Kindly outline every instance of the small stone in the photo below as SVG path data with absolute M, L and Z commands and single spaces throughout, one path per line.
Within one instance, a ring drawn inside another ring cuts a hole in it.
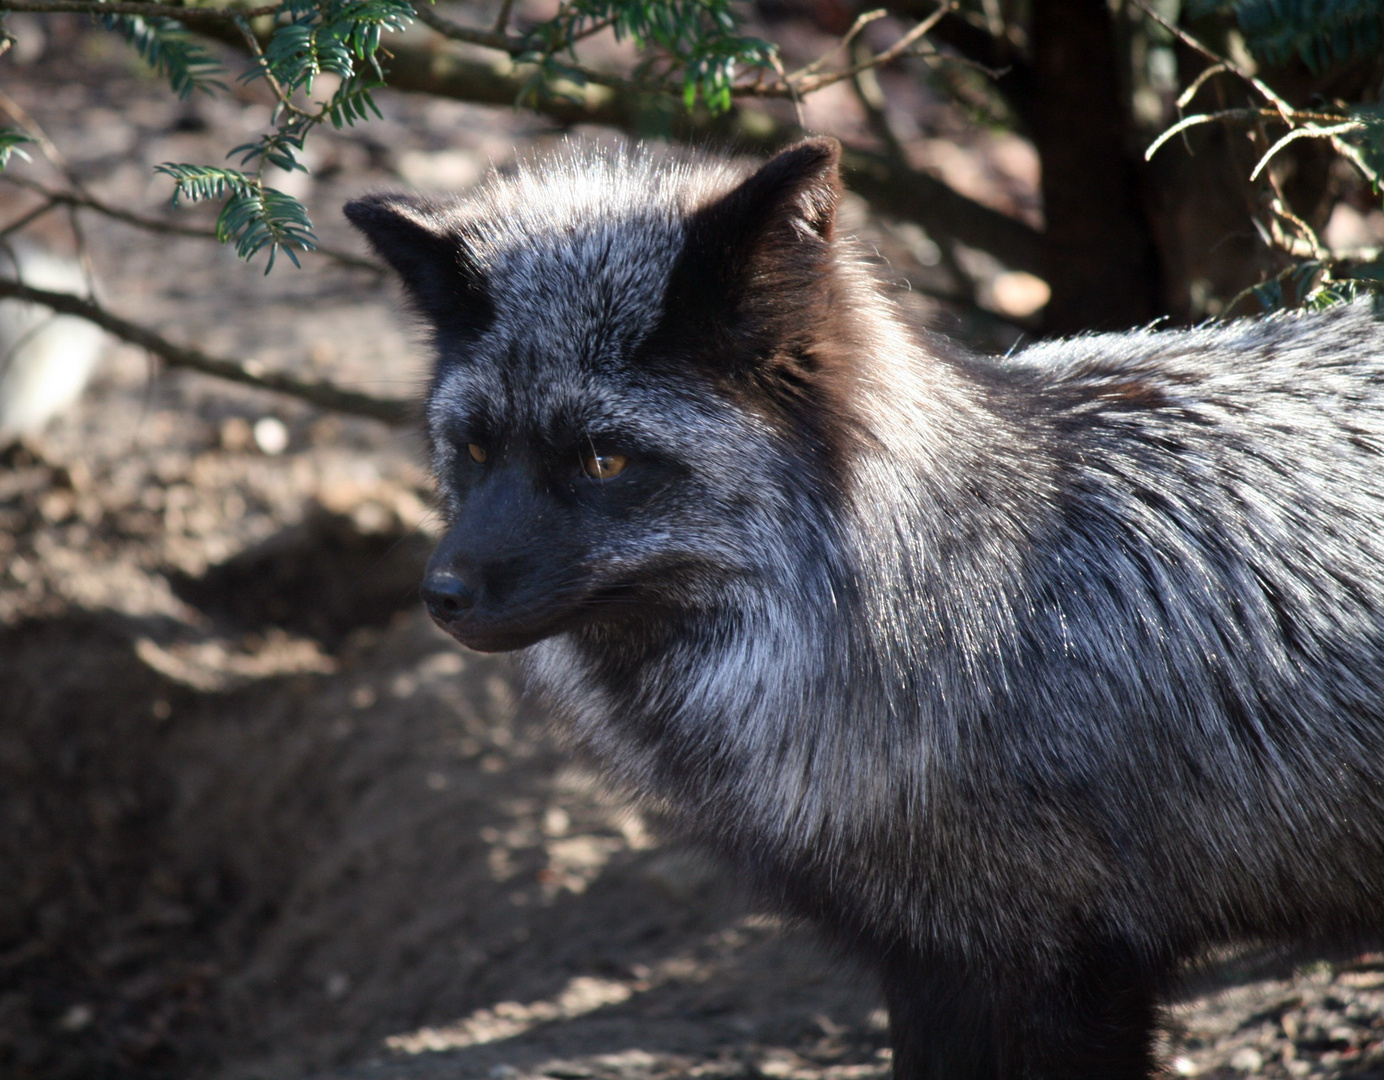
M 551 837 L 564 837 L 570 829 L 570 817 L 565 810 L 559 807 L 548 807 L 544 814 L 542 827 L 545 835 Z
M 1180 1056 L 1171 1061 L 1171 1066 L 1174 1073 L 1179 1076 L 1197 1076 L 1200 1072 L 1199 1066 L 1191 1059 L 1185 1056 Z
M 356 686 L 351 692 L 350 697 L 350 704 L 357 709 L 366 709 L 375 704 L 377 696 L 373 687 L 366 685 Z
M 1257 1050 L 1251 1047 L 1242 1047 L 1233 1054 L 1229 1062 L 1232 1068 L 1240 1072 L 1251 1074 L 1257 1073 L 1262 1069 L 1264 1062 L 1262 1054 Z
M 1034 315 L 1046 305 L 1051 295 L 1051 290 L 1046 282 L 1032 274 L 1021 271 L 1006 271 L 996 276 L 991 286 L 994 304 L 1002 314 L 1017 318 L 1024 318 Z
M 79 1032 L 90 1026 L 94 1018 L 94 1012 L 90 1005 L 84 1004 L 77 1004 L 69 1008 L 60 1020 L 60 1026 L 65 1032 L 75 1033 Z
M 331 1000 L 338 1000 L 342 998 L 349 992 L 351 984 L 349 976 L 340 972 L 334 972 L 327 976 L 324 985 L 324 991 Z
M 276 417 L 268 416 L 262 418 L 255 423 L 253 433 L 255 443 L 262 452 L 269 456 L 276 456 L 283 453 L 289 445 L 289 433 L 285 424 Z

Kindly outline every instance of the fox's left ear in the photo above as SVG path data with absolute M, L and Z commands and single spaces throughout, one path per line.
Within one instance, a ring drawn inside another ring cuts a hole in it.
M 343 208 L 346 216 L 366 237 L 375 251 L 398 272 L 410 299 L 421 313 L 441 331 L 464 334 L 481 332 L 491 323 L 494 314 L 484 275 L 470 249 L 465 233 L 452 206 L 410 194 L 378 193 L 350 201 Z
M 836 207 L 841 193 L 839 174 L 840 143 L 832 137 L 819 137 L 799 143 L 779 153 L 731 192 L 706 209 L 707 216 L 738 229 L 740 237 L 751 244 L 778 229 L 789 229 L 804 237 L 810 235 L 829 242 L 834 227 Z
M 821 137 L 807 140 L 782 151 L 727 194 L 700 209 L 691 219 L 691 241 L 704 247 L 719 246 L 741 260 L 755 255 L 764 245 L 795 239 L 830 241 L 841 191 L 839 175 L 840 144 L 833 138 Z
M 808 303 L 827 263 L 841 189 L 839 171 L 840 144 L 832 138 L 814 138 L 784 150 L 733 189 L 693 212 L 688 218 L 682 255 L 669 283 L 665 303 L 669 318 L 697 325 L 710 318 L 718 323 L 739 323 L 741 331 L 775 333 L 767 323 L 793 319 L 792 308 Z

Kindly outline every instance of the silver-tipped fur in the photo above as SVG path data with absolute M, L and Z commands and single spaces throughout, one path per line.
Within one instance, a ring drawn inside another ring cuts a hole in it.
M 1147 1077 L 1155 1001 L 1181 964 L 1221 944 L 1246 940 L 1340 947 L 1377 939 L 1384 913 L 1384 327 L 1368 304 L 1194 330 L 1111 334 L 1044 343 L 1001 361 L 909 333 L 850 243 L 833 235 L 837 147 L 815 139 L 750 172 L 718 161 L 573 151 L 453 201 L 372 195 L 346 209 L 402 279 L 434 334 L 439 360 L 426 414 L 449 531 L 431 565 L 424 593 L 437 621 L 475 648 L 518 649 L 534 684 L 555 703 L 573 742 L 688 832 L 740 866 L 775 904 L 810 918 L 879 966 L 889 1003 L 899 1077 Z

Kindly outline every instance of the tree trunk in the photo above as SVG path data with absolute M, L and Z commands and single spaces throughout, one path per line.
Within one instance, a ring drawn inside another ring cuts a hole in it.
M 1044 273 L 1053 293 L 1044 315 L 1044 332 L 1067 335 L 1085 330 L 1125 328 L 1146 322 L 1163 312 L 1160 268 L 1139 191 L 1138 162 L 1132 160 L 1125 98 L 1119 72 L 1114 28 L 1106 0 L 1034 0 L 1033 43 L 1038 98 L 1032 112 L 1034 136 L 1042 165 L 1042 194 L 1046 221 Z

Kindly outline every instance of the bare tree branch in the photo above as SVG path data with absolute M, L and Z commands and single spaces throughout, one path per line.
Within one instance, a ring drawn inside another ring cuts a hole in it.
M 863 71 L 883 66 L 905 55 L 947 14 L 957 6 L 955 0 L 947 0 L 939 9 L 921 21 L 889 48 L 843 70 L 822 74 L 810 72 L 812 65 L 786 77 L 791 87 L 768 86 L 761 90 L 747 89 L 744 93 L 762 96 L 777 96 L 806 95 L 843 80 L 852 78 Z
M 1275 107 L 1286 121 L 1295 113 L 1293 107 L 1249 71 L 1211 49 L 1183 29 L 1161 15 L 1142 0 L 1131 0 L 1134 6 L 1182 42 L 1216 65 L 1220 65 L 1254 87 L 1259 93 Z
M 882 212 L 919 223 L 936 241 L 949 238 L 992 253 L 1008 267 L 1042 275 L 1042 234 L 1022 221 L 971 200 L 929 174 L 915 171 L 900 175 L 885 156 L 847 149 L 841 162 L 847 183 Z M 664 95 L 652 93 L 616 94 L 606 87 L 588 86 L 577 99 L 545 98 L 532 103 L 533 110 L 562 125 L 596 122 L 631 132 L 647 131 L 651 117 L 668 124 L 672 137 L 695 145 L 724 144 L 743 152 L 768 153 L 802 136 L 802 129 L 741 105 L 720 116 L 690 115 L 680 109 L 668 112 Z M 386 77 L 391 88 L 511 108 L 528 81 L 522 71 L 504 61 L 488 62 L 454 52 L 405 43 L 393 46 Z
M 416 409 L 413 402 L 400 399 L 385 399 L 345 389 L 325 380 L 303 380 L 287 374 L 268 370 L 254 360 L 242 361 L 211 356 L 194 348 L 177 345 L 147 328 L 120 318 L 94 302 L 75 295 L 33 288 L 14 281 L 0 279 L 0 297 L 31 301 L 59 313 L 86 319 L 120 339 L 148 350 L 172 367 L 184 368 L 242 384 L 290 396 L 329 410 L 365 417 L 393 425 L 407 425 L 415 419 Z
M 842 162 L 851 184 L 882 211 L 919 222 L 934 237 L 949 237 L 990 252 L 1015 269 L 1040 272 L 1041 235 L 1025 223 L 963 197 L 935 177 L 912 171 L 900 178 L 881 156 L 850 152 Z M 528 72 L 511 59 L 532 47 L 532 41 L 499 31 L 465 27 L 437 15 L 423 2 L 415 8 L 419 19 L 444 37 L 498 50 L 510 59 L 488 62 L 437 48 L 435 43 L 392 42 L 387 67 L 390 87 L 480 103 L 512 107 L 531 86 Z M 669 82 L 642 82 L 611 74 L 577 69 L 590 82 L 571 98 L 552 95 L 527 102 L 535 111 L 562 124 L 603 123 L 629 131 L 648 130 L 645 122 L 651 113 L 668 123 L 667 101 L 681 92 Z M 690 116 L 680 111 L 671 117 L 674 137 L 705 145 L 709 138 L 748 150 L 772 150 L 803 134 L 800 127 L 782 123 L 762 113 L 738 107 L 722 117 Z M 736 87 L 738 97 L 796 97 L 888 63 L 906 53 L 956 7 L 955 0 L 947 0 L 889 48 L 836 72 L 819 73 L 813 65 L 769 84 Z M 188 8 L 120 0 L 108 4 L 87 0 L 0 0 L 0 9 L 26 10 L 45 4 L 75 4 L 75 10 L 116 11 L 122 2 L 176 17 L 185 12 L 270 13 L 278 9 Z M 243 50 L 248 48 L 233 26 L 223 21 L 207 20 L 200 31 Z M 358 266 L 364 261 L 348 255 L 338 260 Z
M 279 11 L 278 5 L 246 8 L 186 7 L 179 5 L 139 0 L 111 0 L 105 3 L 98 0 L 0 0 L 0 11 L 31 13 L 65 13 L 125 15 L 148 18 L 168 17 L 190 24 L 209 22 L 223 22 L 272 15 Z
M 850 49 L 856 37 L 863 31 L 866 26 L 888 14 L 886 9 L 880 8 L 863 13 L 857 17 L 852 25 L 838 42 L 829 50 L 799 70 L 796 75 L 810 75 L 816 73 L 837 52 Z
M 4 232 L 14 232 L 52 206 L 66 206 L 92 210 L 110 218 L 150 232 L 201 239 L 219 240 L 214 228 L 185 225 L 157 218 L 140 215 L 106 203 L 90 194 L 56 191 L 36 182 L 8 173 L 0 173 L 0 181 L 24 188 L 41 196 L 48 205 L 7 227 Z M 382 264 L 364 257 L 329 247 L 315 246 L 312 251 L 352 269 L 359 269 L 383 275 L 387 271 Z
M 502 30 L 486 30 L 462 25 L 438 14 L 424 1 L 414 6 L 417 19 L 446 38 L 502 51 L 517 56 L 529 47 L 524 38 L 511 36 Z
M 920 22 L 889 48 L 843 70 L 824 73 L 818 71 L 828 58 L 852 40 L 866 22 L 878 15 L 862 16 L 839 43 L 815 62 L 774 82 L 765 83 L 758 79 L 736 85 L 731 92 L 737 97 L 787 98 L 794 99 L 852 77 L 860 71 L 886 65 L 906 54 L 947 14 L 956 8 L 956 0 L 946 0 L 941 7 Z M 515 58 L 534 49 L 533 39 L 460 24 L 439 15 L 422 2 L 415 6 L 416 17 L 447 39 L 495 49 Z M 681 89 L 674 79 L 632 79 L 573 63 L 569 67 L 588 82 L 629 93 L 633 92 L 678 94 Z

